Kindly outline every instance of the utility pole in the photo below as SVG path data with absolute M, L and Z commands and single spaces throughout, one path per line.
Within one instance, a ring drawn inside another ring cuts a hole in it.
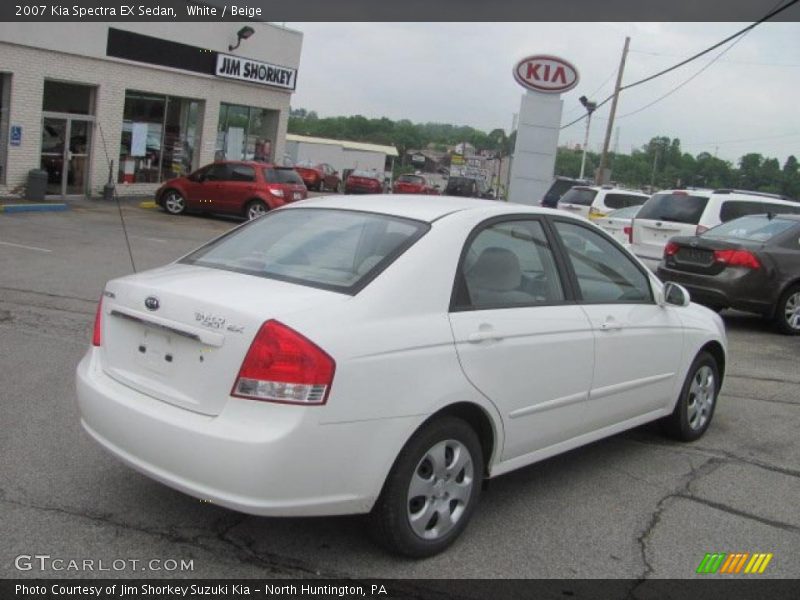
M 624 69 L 629 47 L 630 37 L 626 37 L 616 81 L 615 89 L 610 110 L 609 118 L 597 177 L 597 182 L 599 186 L 605 183 L 605 172 L 608 162 L 608 150 L 613 129 L 614 121 L 622 80 Z
M 596 102 L 589 101 L 586 96 L 582 96 L 579 100 L 587 111 L 587 122 L 584 141 L 581 165 L 579 179 L 583 181 L 585 170 L 585 166 L 587 154 L 592 113 L 593 113 L 597 106 Z

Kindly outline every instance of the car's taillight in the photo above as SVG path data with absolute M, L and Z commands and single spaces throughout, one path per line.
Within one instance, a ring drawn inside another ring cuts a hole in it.
M 718 250 L 714 252 L 714 261 L 722 263 L 728 266 L 732 266 L 743 267 L 753 269 L 757 269 L 761 268 L 761 264 L 757 257 L 750 252 L 745 250 Z
M 102 306 L 103 300 L 102 296 L 99 300 L 94 321 L 92 341 L 92 345 L 97 347 L 101 346 L 101 342 L 102 340 L 101 336 L 102 318 Z
M 335 371 L 335 361 L 324 351 L 304 336 L 276 320 L 270 320 L 263 324 L 252 343 L 242 365 L 231 394 L 236 397 L 275 402 L 310 405 L 320 405 L 326 402 Z
M 633 227 L 631 226 L 624 226 L 623 229 L 623 234 L 627 236 L 628 240 L 628 241 L 631 245 L 633 242 Z
M 673 256 L 678 252 L 679 248 L 678 244 L 670 241 L 666 245 L 664 249 L 664 257 Z
M 699 225 L 697 225 L 695 235 L 700 235 L 705 232 L 708 231 L 709 228 L 705 226 Z
M 268 188 L 271 194 L 277 197 L 282 198 L 284 197 L 284 193 L 283 189 L 270 187 Z

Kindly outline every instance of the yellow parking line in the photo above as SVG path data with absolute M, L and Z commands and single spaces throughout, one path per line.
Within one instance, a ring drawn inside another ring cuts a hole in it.
M 149 209 L 156 208 L 157 204 L 156 204 L 155 200 L 145 200 L 145 201 L 140 202 L 139 207 L 145 209 Z

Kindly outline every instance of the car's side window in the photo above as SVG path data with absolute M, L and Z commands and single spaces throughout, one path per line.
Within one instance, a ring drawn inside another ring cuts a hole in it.
M 531 219 L 496 222 L 485 227 L 469 240 L 463 256 L 457 289 L 455 309 L 483 309 L 543 305 L 561 302 L 565 297 L 552 251 L 540 221 Z
M 255 170 L 254 167 L 247 165 L 234 165 L 230 170 L 228 179 L 232 181 L 247 182 L 252 182 L 256 180 Z
M 576 277 L 582 301 L 589 303 L 652 303 L 652 294 L 648 277 L 636 266 L 631 258 L 610 241 L 600 234 L 584 226 L 557 220 L 555 226 L 566 252 Z
M 218 163 L 211 166 L 207 172 L 205 179 L 209 181 L 225 181 L 228 177 L 228 166 L 222 163 Z

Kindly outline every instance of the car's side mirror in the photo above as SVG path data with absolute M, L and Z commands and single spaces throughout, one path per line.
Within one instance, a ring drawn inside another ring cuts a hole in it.
M 689 305 L 691 300 L 688 290 L 684 287 L 673 282 L 668 282 L 664 284 L 662 293 L 664 304 L 685 307 Z

